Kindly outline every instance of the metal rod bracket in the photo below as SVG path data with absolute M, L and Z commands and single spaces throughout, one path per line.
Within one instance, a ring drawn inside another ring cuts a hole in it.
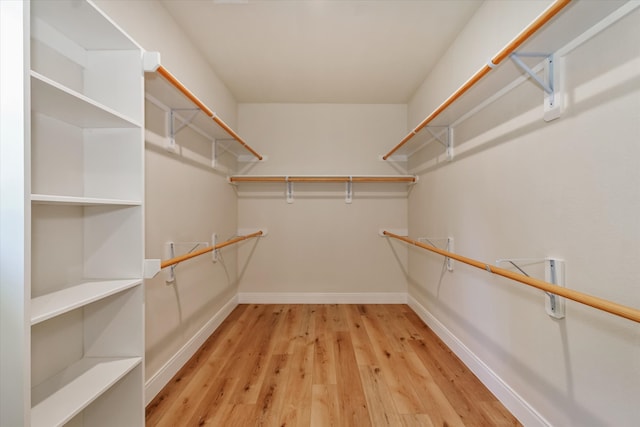
M 525 262 L 531 264 L 544 262 L 545 268 L 545 281 L 555 285 L 564 287 L 564 261 L 560 259 L 547 257 L 549 258 L 524 258 L 502 259 L 496 260 L 496 264 L 505 263 L 509 263 L 525 276 L 530 277 L 516 262 Z M 545 310 L 549 316 L 559 319 L 565 318 L 565 303 L 564 298 L 550 292 L 545 291 Z
M 345 196 L 345 203 L 350 204 L 352 203 L 353 195 L 352 184 L 353 184 L 351 175 L 346 183 Z
M 286 177 L 286 201 L 288 204 L 292 204 L 294 200 L 293 191 L 293 182 L 289 181 L 289 177 Z
M 514 52 L 510 56 L 513 62 L 528 75 L 544 92 L 544 121 L 550 121 L 560 117 L 561 109 L 561 98 L 559 89 L 560 77 L 559 79 L 560 66 L 560 62 L 555 59 L 554 54 L 540 53 L 527 53 Z M 530 68 L 521 58 L 523 57 L 539 57 L 544 58 L 543 78 L 539 77 L 534 69 Z
M 423 243 L 427 243 L 434 247 L 438 247 L 434 242 L 442 241 L 440 242 L 446 242 L 445 250 L 449 252 L 454 252 L 454 237 L 423 237 L 417 239 L 418 242 Z M 452 258 L 445 256 L 445 261 L 446 267 L 448 271 L 452 272 L 454 268 L 454 261 Z
M 564 261 L 559 259 L 551 258 L 547 258 L 545 264 L 545 280 L 550 283 L 563 287 L 565 286 L 564 273 Z M 560 319 L 565 318 L 565 299 L 557 295 L 550 293 L 546 293 L 545 298 L 545 308 L 548 315 L 555 318 Z
M 164 255 L 164 259 L 170 259 L 175 257 L 175 245 L 173 241 L 165 242 Z M 175 269 L 176 265 L 172 265 L 168 268 L 164 269 L 165 281 L 168 284 L 175 282 Z

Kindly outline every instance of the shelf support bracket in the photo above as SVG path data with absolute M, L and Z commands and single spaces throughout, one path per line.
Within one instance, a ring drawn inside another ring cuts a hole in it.
M 450 126 L 446 126 L 446 131 L 437 133 L 429 126 L 425 127 L 432 137 L 444 147 L 446 151 L 446 157 L 448 161 L 452 161 L 454 156 L 453 149 L 453 128 Z M 446 137 L 442 136 L 446 135 Z
M 352 177 L 350 176 L 348 181 L 346 183 L 346 188 L 345 193 L 346 191 L 345 199 L 345 203 L 350 204 L 352 203 L 353 194 Z
M 544 121 L 550 121 L 559 117 L 561 112 L 560 97 L 558 93 L 559 73 L 559 65 L 555 59 L 553 54 L 539 53 L 523 53 L 515 52 L 510 55 L 511 60 L 533 80 L 544 92 Z M 521 57 L 537 57 L 544 58 L 544 67 L 543 78 L 539 77 L 534 69 L 525 64 Z
M 175 257 L 175 245 L 173 241 L 165 242 L 165 248 L 164 259 L 170 259 Z M 175 269 L 176 265 L 172 265 L 165 269 L 164 270 L 165 278 L 165 282 L 168 284 L 175 282 Z
M 293 191 L 293 182 L 289 181 L 288 177 L 285 178 L 286 184 L 286 200 L 288 204 L 292 204 L 294 200 Z
M 172 109 L 168 112 L 169 118 L 169 128 L 168 132 L 169 136 L 169 144 L 167 150 L 174 153 L 177 153 L 177 146 L 175 140 L 176 135 L 183 129 L 189 125 L 193 121 L 197 115 L 201 110 L 198 108 L 191 108 L 187 109 Z M 175 113 L 180 111 L 190 111 L 193 113 L 188 119 L 184 119 Z M 175 122 L 177 117 L 181 123 L 177 128 Z
M 545 262 L 545 281 L 563 287 L 565 286 L 564 277 L 564 261 L 556 258 L 547 258 L 539 259 L 533 258 L 529 259 L 524 258 L 520 259 L 498 259 L 495 264 L 505 263 L 509 263 L 525 276 L 530 277 L 516 262 L 523 262 L 536 263 Z M 564 298 L 550 292 L 545 291 L 545 310 L 548 315 L 557 319 L 561 319 L 565 317 L 565 305 Z
M 446 246 L 445 250 L 449 252 L 454 252 L 454 237 L 443 237 L 439 238 L 427 237 L 423 237 L 421 238 L 417 238 L 418 242 L 424 243 L 425 242 L 434 247 L 439 247 L 433 241 L 446 241 Z M 454 268 L 454 260 L 449 257 L 445 257 L 445 261 L 446 267 L 448 271 L 452 272 Z

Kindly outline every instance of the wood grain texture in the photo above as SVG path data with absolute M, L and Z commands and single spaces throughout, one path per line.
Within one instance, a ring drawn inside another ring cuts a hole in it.
M 337 426 L 341 427 L 392 426 L 519 426 L 518 422 L 464 365 L 406 305 L 239 305 L 193 357 L 147 407 L 146 426 L 271 426 L 278 427 Z

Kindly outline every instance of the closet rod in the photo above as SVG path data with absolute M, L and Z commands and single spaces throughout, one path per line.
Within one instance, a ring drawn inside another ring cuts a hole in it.
M 409 244 L 425 249 L 489 272 L 542 290 L 592 307 L 636 322 L 640 322 L 640 310 L 566 288 L 491 265 L 428 245 L 419 242 L 406 237 L 395 234 L 385 230 L 383 235 L 397 239 Z
M 231 176 L 228 180 L 232 183 L 247 182 L 311 182 L 324 183 L 347 182 L 367 182 L 371 183 L 376 182 L 400 182 L 412 183 L 416 182 L 416 178 L 412 176 L 373 176 L 369 177 L 361 176 Z
M 263 160 L 263 157 L 247 144 L 242 138 L 211 110 L 198 98 L 164 67 L 161 65 L 157 68 L 157 72 L 161 75 L 189 99 L 208 116 L 213 119 L 216 123 L 234 139 L 259 160 Z
M 382 158 L 386 160 L 410 140 L 455 101 L 472 87 L 482 78 L 512 53 L 530 37 L 550 20 L 566 6 L 570 3 L 571 0 L 557 0 L 548 8 L 535 20 L 523 30 L 485 65 L 468 80 L 428 116 L 412 131 L 408 134 L 394 147 L 386 154 Z
M 263 231 L 261 230 L 247 235 L 246 235 L 233 238 L 229 240 L 216 245 L 215 246 L 211 246 L 192 252 L 162 261 L 160 265 L 161 269 L 198 256 L 206 253 L 214 251 L 238 242 L 263 235 Z

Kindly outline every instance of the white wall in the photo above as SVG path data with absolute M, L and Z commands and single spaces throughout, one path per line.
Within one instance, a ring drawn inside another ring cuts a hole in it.
M 384 239 L 377 236 L 378 228 L 407 228 L 407 184 L 354 184 L 354 198 L 351 204 L 345 204 L 345 184 L 294 184 L 294 203 L 286 204 L 284 183 L 274 184 L 242 184 L 237 186 L 239 228 L 266 227 L 270 234 L 255 244 L 245 244 L 239 250 L 240 288 L 241 293 L 296 293 L 347 294 L 406 293 L 405 267 L 407 250 L 401 245 L 391 245 Z M 318 175 L 398 174 L 389 164 L 378 159 L 390 141 L 399 139 L 406 130 L 406 105 L 258 104 L 241 104 L 239 108 L 239 129 L 242 134 L 256 142 L 256 147 L 269 158 L 252 168 L 249 174 Z
M 164 243 L 170 240 L 177 242 L 210 242 L 212 232 L 218 233 L 219 239 L 229 238 L 236 233 L 237 212 L 234 192 L 224 176 L 203 165 L 211 156 L 210 143 L 188 129 L 179 132 L 177 142 L 181 149 L 181 155 L 170 154 L 161 148 L 148 142 L 145 156 L 146 198 L 146 258 L 164 258 Z M 186 262 L 177 266 L 175 283 L 166 285 L 163 273 L 145 283 L 146 329 L 146 379 L 152 380 L 150 394 L 156 392 L 186 360 L 189 351 L 198 348 L 189 340 L 198 339 L 197 332 L 216 316 L 237 293 L 236 258 L 234 248 L 223 250 L 223 261 L 214 265 L 206 255 Z M 120 1 L 98 0 L 96 4 L 146 50 L 160 52 L 163 65 L 231 126 L 236 124 L 236 103 L 231 94 L 177 26 L 159 2 L 145 1 Z M 162 116 L 157 108 L 147 102 L 146 123 L 148 128 L 158 134 L 163 134 Z M 178 250 L 183 253 L 191 249 L 188 245 L 179 245 Z
M 493 264 L 500 258 L 535 258 L 554 256 L 565 259 L 567 287 L 634 307 L 640 307 L 638 259 L 640 255 L 640 123 L 640 12 L 636 12 L 571 53 L 566 58 L 567 107 L 560 119 L 546 124 L 542 119 L 542 91 L 527 82 L 455 129 L 456 157 L 452 163 L 434 161 L 443 149 L 430 146 L 412 163 L 423 172 L 409 200 L 409 228 L 411 236 L 453 236 L 457 253 Z M 563 321 L 545 315 L 543 293 L 458 263 L 452 273 L 442 273 L 443 258 L 418 249 L 409 250 L 409 294 L 532 408 L 531 414 L 517 413 L 531 423 L 544 420 L 557 426 L 633 426 L 640 420 L 640 329 L 637 324 L 569 301 Z M 547 2 L 486 2 L 409 104 L 409 124 L 414 126 L 545 7 Z M 531 275 L 544 278 L 541 263 L 525 266 Z M 475 55 L 476 48 L 488 39 L 488 51 Z M 476 31 L 488 27 L 502 37 Z

